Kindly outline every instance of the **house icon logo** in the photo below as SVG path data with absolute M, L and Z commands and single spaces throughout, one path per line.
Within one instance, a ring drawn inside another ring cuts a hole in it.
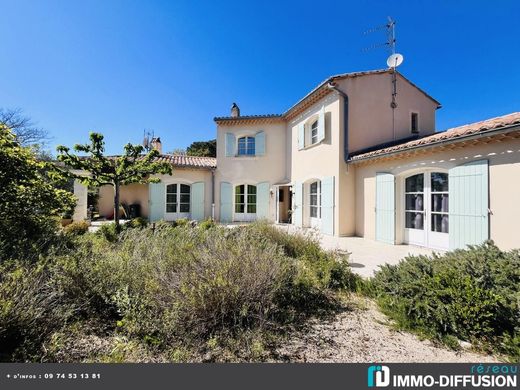
M 390 382 L 390 371 L 389 367 L 385 366 L 377 365 L 373 365 L 368 367 L 368 371 L 367 382 L 368 387 L 385 387 L 389 386 Z

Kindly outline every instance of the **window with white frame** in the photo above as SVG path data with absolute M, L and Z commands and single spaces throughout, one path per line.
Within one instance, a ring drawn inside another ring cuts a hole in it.
M 449 233 L 449 200 L 448 173 L 432 172 L 431 175 L 431 231 L 434 232 Z
M 235 187 L 235 213 L 244 214 L 242 213 L 252 214 L 256 214 L 257 191 L 256 186 L 252 185 L 239 185 Z
M 242 137 L 238 139 L 238 149 L 237 154 L 240 156 L 246 156 L 255 155 L 255 137 L 245 136 L 247 137 Z
M 413 176 L 406 178 L 405 183 L 405 227 L 411 229 L 424 230 L 424 174 L 418 174 Z
M 310 208 L 310 218 L 321 218 L 321 185 L 319 181 L 316 181 L 311 183 L 309 187 L 310 201 L 309 200 Z
M 190 211 L 191 185 L 174 183 L 166 186 L 166 213 L 189 213 Z
M 311 143 L 312 144 L 316 144 L 318 141 L 318 120 L 315 120 L 311 125 L 310 129 Z

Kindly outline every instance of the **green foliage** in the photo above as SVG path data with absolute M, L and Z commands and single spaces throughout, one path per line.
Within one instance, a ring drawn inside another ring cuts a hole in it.
M 172 174 L 172 168 L 169 163 L 155 161 L 160 153 L 155 149 L 143 155 L 144 146 L 128 144 L 124 146 L 124 154 L 116 157 L 108 157 L 104 155 L 104 138 L 102 134 L 96 133 L 90 133 L 90 144 L 74 145 L 74 152 L 88 154 L 87 158 L 73 153 L 66 146 L 57 146 L 58 160 L 73 169 L 87 172 L 91 175 L 72 175 L 87 186 L 95 186 L 110 185 L 114 186 L 116 194 L 114 202 L 114 210 L 119 210 L 119 186 L 135 183 L 141 183 L 160 182 L 158 178 L 150 177 L 154 174 Z M 119 228 L 119 214 L 115 212 L 115 223 Z
M 124 228 L 146 228 L 148 225 L 148 219 L 147 219 L 143 217 L 137 217 L 127 222 L 124 226 Z
M 106 240 L 110 242 L 116 242 L 118 238 L 118 232 L 115 223 L 105 223 L 100 226 L 100 227 L 96 232 L 96 234 L 102 237 Z
M 208 141 L 202 141 L 194 142 L 187 148 L 186 153 L 189 156 L 212 157 L 216 157 L 216 139 Z
M 75 235 L 82 235 L 88 232 L 88 231 L 90 224 L 86 221 L 76 221 L 64 227 L 64 231 L 68 234 Z
M 71 213 L 74 208 L 76 201 L 72 193 L 58 188 L 66 183 L 66 177 L 51 163 L 38 160 L 31 149 L 20 146 L 9 129 L 0 126 L 0 165 L 2 169 L 0 180 L 0 261 L 12 258 L 32 258 L 36 257 L 50 246 L 56 236 L 57 226 L 56 218 L 67 212 Z
M 396 266 L 385 265 L 375 276 L 372 282 L 371 291 L 377 298 L 382 308 L 403 327 L 419 330 L 429 336 L 444 340 L 452 336 L 469 341 L 483 348 L 487 348 L 507 353 L 518 358 L 520 326 L 520 252 L 516 250 L 508 252 L 501 251 L 491 242 L 465 250 L 458 250 L 431 258 L 424 256 L 410 256 Z
M 203 230 L 207 230 L 215 227 L 216 225 L 215 221 L 210 218 L 199 223 L 199 228 Z
M 104 224 L 99 233 L 77 236 L 72 247 L 30 266 L 13 265 L 12 269 L 1 273 L 10 283 L 0 283 L 0 329 L 7 329 L 0 337 L 0 343 L 9 341 L 7 360 L 18 359 L 53 361 L 58 360 L 133 361 L 140 355 L 150 355 L 176 361 L 197 360 L 211 361 L 264 360 L 269 356 L 269 347 L 274 341 L 273 335 L 284 327 L 312 315 L 334 309 L 336 301 L 332 293 L 335 288 L 344 288 L 345 284 L 333 282 L 351 280 L 350 271 L 330 253 L 326 253 L 315 247 L 312 239 L 301 236 L 296 243 L 285 233 L 279 234 L 262 223 L 230 230 L 216 226 L 199 228 L 186 224 L 180 227 L 164 223 L 152 228 L 126 228 L 116 235 L 115 224 Z M 308 257 L 312 252 L 321 258 L 316 264 Z M 98 340 L 98 349 L 83 340 Z

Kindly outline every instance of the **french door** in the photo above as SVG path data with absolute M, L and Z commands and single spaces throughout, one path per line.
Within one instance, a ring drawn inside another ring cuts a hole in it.
M 166 186 L 165 212 L 164 219 L 168 221 L 184 218 L 190 218 L 191 185 L 175 183 Z
M 235 206 L 234 221 L 247 222 L 256 220 L 257 206 L 257 187 L 253 185 L 239 185 L 235 187 Z
M 405 217 L 404 240 L 406 243 L 434 248 L 444 250 L 449 248 L 449 218 L 448 214 L 449 202 L 448 173 L 429 171 L 417 174 L 405 178 L 404 201 L 405 204 L 404 209 Z

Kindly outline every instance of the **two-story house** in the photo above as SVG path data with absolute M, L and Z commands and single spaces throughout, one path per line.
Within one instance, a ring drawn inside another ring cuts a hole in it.
M 520 112 L 436 133 L 435 114 L 441 104 L 392 68 L 372 71 L 342 74 L 329 77 L 281 115 L 242 115 L 234 103 L 229 117 L 217 117 L 217 159 L 162 155 L 174 165 L 174 174 L 139 190 L 147 195 L 136 198 L 137 189 L 122 191 L 121 199 L 143 203 L 150 220 L 186 218 L 201 219 L 211 217 L 223 223 L 244 222 L 260 219 L 318 229 L 323 234 L 337 236 L 359 236 L 394 244 L 406 243 L 440 249 L 456 248 L 478 243 L 490 238 L 503 248 L 520 247 L 517 223 L 520 216 Z

